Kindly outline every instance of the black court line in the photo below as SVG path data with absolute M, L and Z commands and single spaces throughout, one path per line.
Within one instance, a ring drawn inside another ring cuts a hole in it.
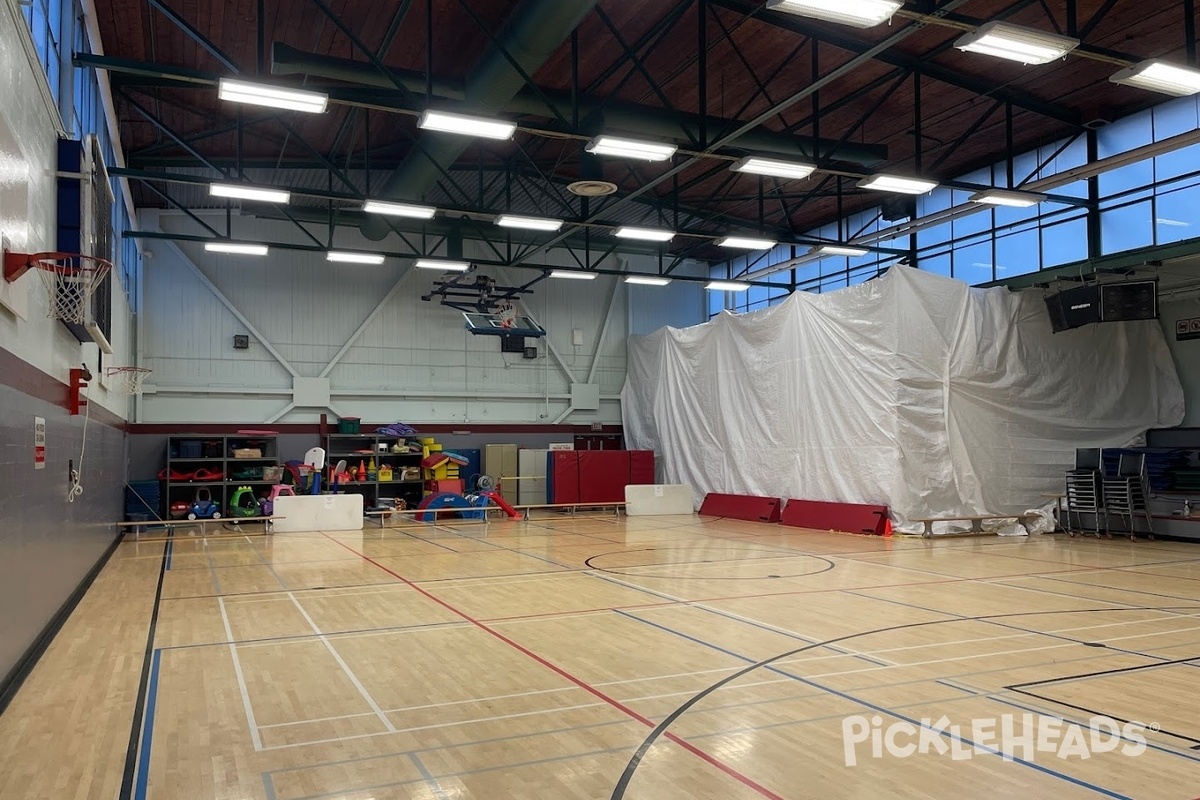
M 1108 712 L 1096 710 L 1088 707 L 1041 695 L 1021 689 L 1010 689 L 1015 693 L 1086 713 L 1095 716 L 1103 716 L 1124 724 L 1134 724 L 1145 725 L 1149 723 L 1120 717 Z M 1178 733 L 1160 727 L 1152 730 L 1156 733 L 1192 743 L 1200 746 L 1200 738 Z
M 777 560 L 783 558 L 808 558 L 823 562 L 822 568 L 804 572 L 745 577 L 724 575 L 714 576 L 665 575 L 642 572 L 629 572 L 593 565 L 593 560 L 608 556 L 642 552 L 672 551 L 680 548 L 665 547 L 613 551 L 594 555 L 585 560 L 584 564 L 590 570 L 627 577 L 706 581 L 711 580 L 763 580 L 811 576 L 832 570 L 837 566 L 832 560 L 819 556 L 804 554 L 782 554 L 771 552 L 769 556 L 760 558 L 747 557 L 727 559 L 716 559 L 686 562 L 655 562 L 638 565 L 625 565 L 624 569 L 642 569 L 648 567 L 692 566 L 706 564 L 735 563 L 745 563 L 757 560 Z
M 162 557 L 149 624 L 141 674 L 136 699 L 119 795 L 120 800 L 128 800 L 132 797 L 138 754 L 138 748 L 147 693 L 162 591 L 168 556 L 167 547 L 164 543 Z
M 654 727 L 631 757 L 613 789 L 610 800 L 624 800 L 629 785 L 648 752 L 676 721 L 694 706 L 713 693 L 750 673 L 804 652 L 868 636 L 926 627 L 972 621 L 986 621 L 1021 617 L 1044 616 L 1054 614 L 1101 613 L 1128 613 L 1132 611 L 1147 611 L 1200 610 L 1200 606 L 1191 605 L 1187 606 L 1147 607 L 1132 609 L 1114 609 L 1110 608 L 1045 611 L 1041 612 L 1018 612 L 903 624 L 850 634 L 810 644 L 784 652 L 749 665 L 712 684 L 691 697 L 667 715 Z
M 1004 688 L 1012 690 L 1019 690 L 1026 687 L 1041 686 L 1081 679 L 1086 679 L 1158 668 L 1168 666 L 1187 665 L 1200 659 L 1200 655 L 1186 658 L 1166 660 L 1151 664 L 1141 665 L 1063 676 L 1042 680 L 1019 683 L 1005 686 Z M 1159 657 L 1143 653 L 1135 654 L 1153 658 Z

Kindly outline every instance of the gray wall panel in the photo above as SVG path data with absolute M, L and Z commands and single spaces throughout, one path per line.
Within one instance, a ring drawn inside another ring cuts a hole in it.
M 81 478 L 85 492 L 73 503 L 66 503 L 68 460 L 79 461 L 85 418 L 69 416 L 66 410 L 0 385 L 0 677 L 7 675 L 111 544 L 116 533 L 112 523 L 121 518 L 123 507 L 122 485 L 125 469 L 125 433 L 92 420 L 87 427 L 87 445 Z M 42 470 L 34 470 L 33 431 L 35 415 L 47 420 L 46 467 Z

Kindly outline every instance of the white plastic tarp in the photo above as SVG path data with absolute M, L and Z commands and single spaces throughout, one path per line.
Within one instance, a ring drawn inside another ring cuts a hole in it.
M 1041 292 L 971 288 L 959 281 L 895 266 L 879 279 L 830 294 L 796 293 L 779 306 L 745 315 L 723 314 L 708 323 L 684 329 L 665 328 L 629 341 L 628 376 L 622 395 L 625 434 L 630 447 L 658 452 L 662 482 L 694 485 L 697 504 L 708 491 L 888 505 L 896 522 L 930 516 L 1020 512 L 1043 503 L 1040 493 L 1061 491 L 1064 470 L 1073 463 L 1075 447 L 1121 446 L 1135 441 L 1147 428 L 1180 424 L 1184 411 L 1183 392 L 1160 326 L 1154 321 L 1101 324 L 1053 335 Z

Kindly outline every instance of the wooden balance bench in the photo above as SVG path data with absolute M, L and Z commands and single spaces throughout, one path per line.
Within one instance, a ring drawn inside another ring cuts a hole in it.
M 136 539 L 140 539 L 140 535 L 146 528 L 162 528 L 169 532 L 177 528 L 192 527 L 199 527 L 201 535 L 205 535 L 208 525 L 219 524 L 265 523 L 265 531 L 270 532 L 272 528 L 272 521 L 286 518 L 282 516 L 274 516 L 234 517 L 230 516 L 215 519 L 177 520 L 172 519 L 168 520 L 124 521 L 115 523 L 119 529 L 131 529 Z
M 911 521 L 923 523 L 924 528 L 922 533 L 923 537 L 932 537 L 934 523 L 941 522 L 948 522 L 971 521 L 971 532 L 976 534 L 983 533 L 982 522 L 988 521 L 1014 519 L 1022 523 L 1038 519 L 1040 515 L 1032 514 L 998 514 L 996 515 L 981 515 L 947 516 L 931 518 L 916 518 Z

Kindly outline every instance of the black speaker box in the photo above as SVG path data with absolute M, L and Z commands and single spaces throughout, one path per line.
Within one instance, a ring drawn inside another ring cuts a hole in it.
M 1052 330 L 1056 333 L 1101 321 L 1100 296 L 1097 285 L 1091 284 L 1068 289 L 1046 298 L 1046 303 L 1051 322 Z
M 1157 318 L 1157 283 L 1153 280 L 1147 280 L 1100 284 L 1100 301 L 1102 321 L 1108 322 L 1117 321 L 1149 320 Z

